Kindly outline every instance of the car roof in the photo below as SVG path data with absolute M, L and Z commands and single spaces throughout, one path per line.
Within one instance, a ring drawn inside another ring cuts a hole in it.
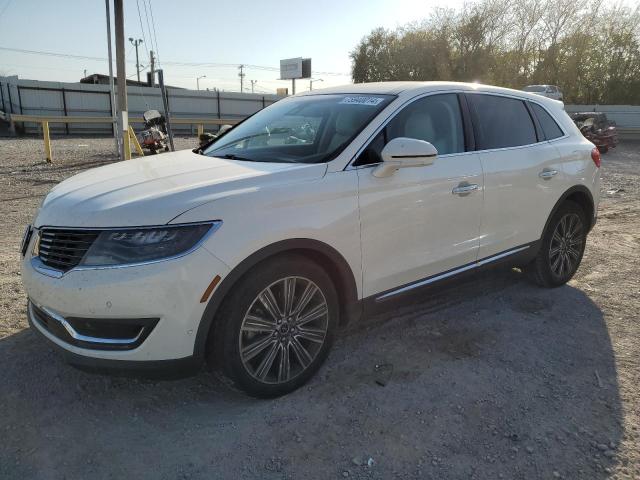
M 391 81 L 389 82 L 355 83 L 309 91 L 298 94 L 295 96 L 303 96 L 333 94 L 383 94 L 392 95 L 415 94 L 415 95 L 443 90 L 459 90 L 473 92 L 473 91 L 502 94 L 507 95 L 530 99 L 539 102 L 558 102 L 555 100 L 548 99 L 535 94 L 518 90 L 476 83 L 454 82 L 430 81 L 421 82 L 415 81 Z
M 524 87 L 524 88 L 533 87 L 552 87 L 559 88 L 558 86 L 550 84 L 532 84 Z

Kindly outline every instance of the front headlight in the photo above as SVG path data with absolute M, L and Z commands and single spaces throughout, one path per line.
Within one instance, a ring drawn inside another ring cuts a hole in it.
M 209 233 L 217 229 L 223 223 L 220 221 L 206 223 L 175 225 L 170 225 L 159 227 L 126 228 L 102 231 L 85 254 L 79 266 L 84 267 L 110 266 L 141 263 L 174 257 L 186 253 L 192 249 Z

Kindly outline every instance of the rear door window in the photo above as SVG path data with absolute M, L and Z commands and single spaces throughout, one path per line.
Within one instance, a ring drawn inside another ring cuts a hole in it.
M 484 94 L 469 94 L 467 97 L 472 107 L 472 116 L 476 135 L 477 149 L 481 150 L 512 147 L 532 144 L 537 142 L 536 132 L 533 121 L 523 101 L 518 99 Z
M 529 102 L 532 109 L 539 122 L 545 136 L 546 140 L 550 140 L 564 136 L 563 132 L 551 115 L 542 107 L 535 103 Z

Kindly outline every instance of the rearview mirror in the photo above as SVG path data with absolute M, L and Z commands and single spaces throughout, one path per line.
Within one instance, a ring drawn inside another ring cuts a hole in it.
M 437 156 L 437 150 L 432 144 L 427 141 L 403 137 L 398 137 L 388 142 L 381 152 L 383 162 L 372 171 L 373 175 L 380 178 L 387 177 L 391 175 L 400 168 L 417 167 L 431 165 Z

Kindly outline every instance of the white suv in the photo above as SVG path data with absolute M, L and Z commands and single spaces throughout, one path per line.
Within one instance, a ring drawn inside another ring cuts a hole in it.
M 339 326 L 360 317 L 365 305 L 398 304 L 388 301 L 455 275 L 502 261 L 522 267 L 540 286 L 561 286 L 574 275 L 583 255 L 587 233 L 595 223 L 599 192 L 599 152 L 580 133 L 559 102 L 519 91 L 474 84 L 436 82 L 356 84 L 286 98 L 253 115 L 203 148 L 118 163 L 84 172 L 56 185 L 44 200 L 23 242 L 22 276 L 28 297 L 28 316 L 33 328 L 62 350 L 72 364 L 111 369 L 197 367 L 205 362 L 220 367 L 240 388 L 255 396 L 275 396 L 291 391 L 308 380 L 324 360 Z
M 524 88 L 523 91 L 529 92 L 549 98 L 556 100 L 563 101 L 563 94 L 559 87 L 552 85 L 529 85 Z

